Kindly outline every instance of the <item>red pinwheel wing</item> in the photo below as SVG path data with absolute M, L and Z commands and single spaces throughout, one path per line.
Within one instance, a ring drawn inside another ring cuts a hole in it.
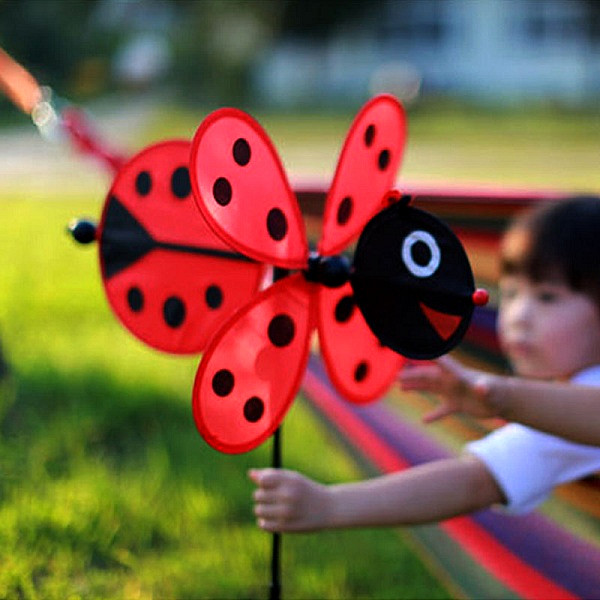
M 226 242 L 247 256 L 266 263 L 288 268 L 303 268 L 307 263 L 308 250 L 302 217 L 294 194 L 291 189 L 278 156 L 268 136 L 257 122 L 244 112 L 236 109 L 221 109 L 212 113 L 202 122 L 193 140 L 190 165 L 192 186 L 200 209 L 211 226 Z
M 216 329 L 240 307 L 254 297 L 265 269 L 235 252 L 213 233 L 199 213 L 192 196 L 188 168 L 190 143 L 185 141 L 167 141 L 148 147 L 129 160 L 117 174 L 107 197 L 98 231 L 101 269 L 104 287 L 111 307 L 126 328 L 145 343 L 160 350 L 175 353 L 198 353 L 203 349 Z
M 403 152 L 406 134 L 406 122 L 404 110 L 394 97 L 387 95 L 380 95 L 369 101 L 361 110 L 352 124 L 340 156 L 334 179 L 325 204 L 323 234 L 319 246 L 319 254 L 330 255 L 340 252 L 362 229 L 368 220 L 381 208 L 385 194 L 393 187 Z
M 382 396 L 395 379 L 396 375 L 404 360 L 400 355 L 381 345 L 369 328 L 355 304 L 350 283 L 335 289 L 323 287 L 319 288 L 318 307 L 318 325 L 320 349 L 329 375 L 338 390 L 346 399 L 356 403 L 367 403 Z
M 253 449 L 273 433 L 283 418 L 298 390 L 308 357 L 310 336 L 314 323 L 310 286 L 299 273 L 279 281 L 258 295 L 254 300 L 235 315 L 214 338 L 204 356 L 196 376 L 193 394 L 193 413 L 198 430 L 207 442 L 216 449 L 228 453 L 239 453 Z

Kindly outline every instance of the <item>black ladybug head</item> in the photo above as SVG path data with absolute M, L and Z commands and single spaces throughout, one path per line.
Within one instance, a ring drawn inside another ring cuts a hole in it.
M 369 326 L 382 343 L 405 356 L 418 359 L 430 359 L 441 355 L 453 348 L 462 338 L 469 324 L 473 309 L 474 280 L 468 259 L 460 242 L 449 228 L 428 213 L 399 202 L 377 214 L 366 226 L 359 240 L 354 258 L 354 268 L 351 280 L 357 304 Z

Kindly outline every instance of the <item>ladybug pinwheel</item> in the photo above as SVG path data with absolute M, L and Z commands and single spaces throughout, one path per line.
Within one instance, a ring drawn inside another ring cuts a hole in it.
M 245 112 L 228 108 L 215 111 L 202 122 L 191 145 L 190 179 L 199 208 L 212 229 L 229 245 L 251 259 L 295 271 L 263 291 L 225 323 L 209 344 L 197 372 L 193 395 L 193 410 L 197 428 L 208 443 L 222 452 L 239 453 L 256 447 L 277 429 L 299 388 L 309 354 L 311 334 L 317 327 L 321 353 L 331 380 L 346 399 L 361 404 L 381 396 L 393 380 L 405 356 L 428 358 L 444 353 L 461 339 L 473 310 L 474 286 L 470 265 L 455 235 L 432 217 L 399 201 L 368 222 L 389 200 L 404 148 L 406 124 L 402 106 L 392 97 L 384 94 L 369 101 L 355 118 L 343 148 L 325 206 L 322 235 L 315 252 L 310 253 L 299 207 L 274 147 L 261 126 Z M 341 252 L 368 224 L 358 245 L 353 267 Z

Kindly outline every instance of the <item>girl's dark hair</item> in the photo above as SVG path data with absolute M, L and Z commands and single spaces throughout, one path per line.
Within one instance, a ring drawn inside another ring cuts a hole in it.
M 508 230 L 506 239 L 510 241 L 510 235 L 524 233 L 527 239 L 517 257 L 510 252 L 506 252 L 501 265 L 502 272 L 506 274 L 523 274 L 535 281 L 562 281 L 574 290 L 588 294 L 600 305 L 600 198 L 589 196 L 578 196 L 556 201 L 549 201 L 519 216 Z

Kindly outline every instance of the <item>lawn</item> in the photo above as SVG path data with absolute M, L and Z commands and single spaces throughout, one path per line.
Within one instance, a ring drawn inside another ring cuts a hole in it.
M 226 456 L 209 449 L 195 431 L 190 407 L 190 392 L 198 359 L 171 357 L 146 348 L 121 328 L 108 310 L 98 272 L 96 248 L 76 246 L 64 232 L 68 220 L 78 214 L 98 216 L 108 180 L 95 176 L 86 187 L 77 179 L 96 167 L 73 158 L 71 176 L 61 171 L 60 181 L 46 176 L 43 187 L 31 185 L 36 176 L 33 164 L 31 179 L 0 189 L 0 334 L 13 376 L 2 385 L 0 459 L 0 598 L 263 598 L 267 595 L 270 537 L 254 527 L 246 469 L 270 463 L 270 443 L 246 455 Z M 579 190 L 600 189 L 600 121 L 597 114 L 555 112 L 470 112 L 458 106 L 412 109 L 410 117 L 410 135 L 402 177 L 412 180 L 482 182 Z M 399 530 L 368 530 L 283 537 L 283 598 L 446 598 L 449 594 L 429 572 Z M 271 134 L 293 176 L 329 176 L 351 114 L 257 115 Z M 341 481 L 362 476 L 357 466 L 299 398 L 284 425 L 284 463 L 324 481 Z M 189 137 L 206 111 L 163 108 L 139 135 L 139 145 L 165 137 Z

